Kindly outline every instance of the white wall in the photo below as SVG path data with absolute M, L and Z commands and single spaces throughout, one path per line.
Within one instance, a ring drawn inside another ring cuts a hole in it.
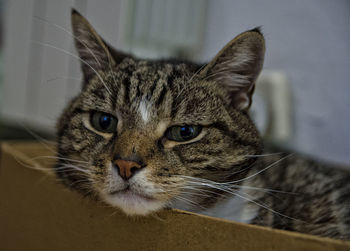
M 81 85 L 81 78 L 80 67 L 70 32 L 71 28 L 71 9 L 76 8 L 91 21 L 104 38 L 113 44 L 117 43 L 119 8 L 121 1 L 101 0 L 97 1 L 93 0 L 7 0 L 5 7 L 5 21 L 4 58 L 5 62 L 4 77 L 4 85 L 1 91 L 0 118 L 11 124 L 32 128 L 54 134 L 56 121 L 68 101 L 79 92 Z
M 266 39 L 267 49 L 265 65 L 265 69 L 279 69 L 285 71 L 290 81 L 295 105 L 294 109 L 295 131 L 293 139 L 290 143 L 296 151 L 302 151 L 327 160 L 346 163 L 350 164 L 350 0 L 310 0 L 306 1 L 300 0 L 237 0 L 233 1 L 225 0 L 209 0 L 208 16 L 205 43 L 201 60 L 208 60 L 227 42 L 241 32 L 262 25 L 262 29 Z
M 329 160 L 350 164 L 350 111 L 350 62 L 350 1 L 346 0 L 263 0 L 234 0 L 208 0 L 207 23 L 202 52 L 198 59 L 203 61 L 211 58 L 227 42 L 242 31 L 261 25 L 266 38 L 267 48 L 265 69 L 279 69 L 285 71 L 290 81 L 293 93 L 295 107 L 294 112 L 295 132 L 290 144 L 295 150 L 305 152 Z M 9 120 L 35 122 L 36 126 L 53 130 L 54 121 L 69 97 L 78 92 L 81 83 L 76 78 L 80 77 L 78 61 L 63 53 L 38 44 L 32 44 L 32 40 L 49 43 L 75 53 L 71 37 L 55 27 L 38 21 L 34 16 L 38 16 L 69 29 L 70 25 L 70 8 L 74 6 L 84 14 L 107 41 L 120 48 L 121 38 L 117 36 L 120 27 L 118 23 L 122 1 L 100 0 L 58 0 L 12 0 L 7 2 L 5 34 L 5 77 L 2 93 L 3 101 L 1 114 Z M 52 81 L 47 80 L 58 78 L 63 78 Z
M 5 68 L 4 86 L 1 90 L 0 119 L 5 120 L 7 124 L 21 125 L 54 134 L 56 120 L 69 100 L 79 92 L 81 85 L 81 76 L 78 56 L 73 44 L 73 40 L 71 32 L 71 9 L 75 8 L 84 15 L 106 41 L 117 48 L 127 51 L 138 52 L 143 56 L 154 57 L 162 55 L 174 55 L 179 49 L 194 52 L 198 48 L 197 43 L 202 41 L 203 29 L 202 25 L 205 15 L 206 0 L 176 1 L 166 0 L 34 0 L 7 0 L 5 12 L 5 44 L 4 48 Z

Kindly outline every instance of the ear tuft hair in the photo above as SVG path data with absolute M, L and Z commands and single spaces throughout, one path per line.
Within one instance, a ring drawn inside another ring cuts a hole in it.
M 248 110 L 252 101 L 252 96 L 254 89 L 256 80 L 262 68 L 263 64 L 265 49 L 265 45 L 264 38 L 259 28 L 258 28 L 242 33 L 228 43 L 200 73 L 203 79 L 211 81 L 226 88 L 229 96 L 229 105 L 234 106 L 236 109 L 244 111 Z

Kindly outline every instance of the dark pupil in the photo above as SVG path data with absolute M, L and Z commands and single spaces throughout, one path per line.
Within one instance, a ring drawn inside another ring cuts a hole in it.
M 111 117 L 108 115 L 101 115 L 99 120 L 99 124 L 102 129 L 104 130 L 108 129 L 109 125 L 110 127 L 111 121 Z
M 193 135 L 194 131 L 194 128 L 191 126 L 184 126 L 180 128 L 180 133 L 181 137 L 185 139 L 189 138 Z

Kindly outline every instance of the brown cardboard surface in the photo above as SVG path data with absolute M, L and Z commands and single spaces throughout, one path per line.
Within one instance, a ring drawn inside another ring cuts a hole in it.
M 239 223 L 198 215 L 193 213 L 176 210 L 164 210 L 154 215 L 143 217 L 128 217 L 117 210 L 99 202 L 93 201 L 65 188 L 46 170 L 50 170 L 50 162 L 41 160 L 38 156 L 50 156 L 54 153 L 37 143 L 1 143 L 0 188 L 0 250 L 267 250 L 301 250 L 310 251 L 350 250 L 350 242 L 340 241 Z M 32 166 L 39 168 L 44 170 L 32 170 Z

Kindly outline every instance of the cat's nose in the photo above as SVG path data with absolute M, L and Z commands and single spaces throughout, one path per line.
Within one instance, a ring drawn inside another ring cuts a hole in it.
M 132 177 L 135 173 L 144 167 L 145 166 L 140 165 L 140 164 L 133 161 L 126 160 L 120 159 L 118 159 L 113 161 L 114 166 L 118 171 L 119 175 L 125 180 L 127 180 Z

